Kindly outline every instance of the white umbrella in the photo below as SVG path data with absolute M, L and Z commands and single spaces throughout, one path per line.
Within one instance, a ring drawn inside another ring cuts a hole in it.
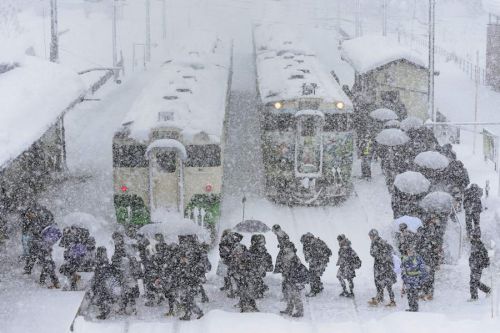
M 391 120 L 397 120 L 398 118 L 397 114 L 393 111 L 389 109 L 385 108 L 381 108 L 370 112 L 370 117 L 373 119 L 384 122 Z
M 394 186 L 399 190 L 404 193 L 415 195 L 424 193 L 428 191 L 430 187 L 430 181 L 424 176 L 420 172 L 407 171 L 396 176 L 394 183 Z
M 419 206 L 428 212 L 439 213 L 444 213 L 446 214 L 451 213 L 453 205 L 453 198 L 450 194 L 446 192 L 437 191 L 428 194 L 421 200 Z
M 158 233 L 164 235 L 165 240 L 168 242 L 177 242 L 180 235 L 197 235 L 200 241 L 205 242 L 210 242 L 210 236 L 208 230 L 200 226 L 191 220 L 182 217 L 176 214 L 169 214 L 167 219 L 162 219 L 163 222 L 147 224 L 139 229 L 138 233 L 143 235 L 151 239 Z
M 410 231 L 415 232 L 417 232 L 418 228 L 422 226 L 422 220 L 416 217 L 405 215 L 394 220 L 395 226 L 399 231 L 399 226 L 403 223 L 405 223 Z
M 385 129 L 380 132 L 376 137 L 376 140 L 379 144 L 387 146 L 395 146 L 402 145 L 406 143 L 410 140 L 408 136 L 402 131 L 400 129 L 394 128 L 388 128 L 390 129 Z
M 438 152 L 434 151 L 426 151 L 418 154 L 414 160 L 415 164 L 419 166 L 424 168 L 436 170 L 440 170 L 444 169 L 449 166 L 449 161 L 447 157 Z
M 400 128 L 405 131 L 408 131 L 412 129 L 416 129 L 422 127 L 423 125 L 423 121 L 419 118 L 412 116 L 410 116 L 401 121 Z

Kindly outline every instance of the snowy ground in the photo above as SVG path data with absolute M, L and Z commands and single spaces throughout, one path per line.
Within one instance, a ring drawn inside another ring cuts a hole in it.
M 233 226 L 241 220 L 241 196 L 247 195 L 246 217 L 259 219 L 270 226 L 277 222 L 288 232 L 300 251 L 300 236 L 309 230 L 325 240 L 334 252 L 333 260 L 325 273 L 326 291 L 316 298 L 307 300 L 305 318 L 294 321 L 276 314 L 286 306 L 281 301 L 279 276 L 268 276 L 267 281 L 272 287 L 266 298 L 257 303 L 262 313 L 240 314 L 234 306 L 237 301 L 226 298 L 218 289 L 222 280 L 212 272 L 206 286 L 211 302 L 201 306 L 207 315 L 201 320 L 187 323 L 164 317 L 165 307 L 147 308 L 141 305 L 136 316 L 112 318 L 103 322 L 92 320 L 89 316 L 77 318 L 75 332 L 256 332 L 441 332 L 499 332 L 500 323 L 498 319 L 491 319 L 491 300 L 498 302 L 498 294 L 473 304 L 465 302 L 468 297 L 468 268 L 466 246 L 462 258 L 457 265 L 444 265 L 437 275 L 435 300 L 421 304 L 421 314 L 405 314 L 406 299 L 401 299 L 399 289 L 396 293 L 398 305 L 396 309 L 376 308 L 369 307 L 366 302 L 375 292 L 367 232 L 372 228 L 380 229 L 384 237 L 389 238 L 391 218 L 390 199 L 378 166 L 374 165 L 374 179 L 368 183 L 355 178 L 355 194 L 339 207 L 311 208 L 276 206 L 263 198 L 262 177 L 256 104 L 255 81 L 249 30 L 250 22 L 235 15 L 247 9 L 247 2 L 240 2 L 241 9 L 221 7 L 228 17 L 227 23 L 239 37 L 235 43 L 235 68 L 226 142 L 223 211 L 220 229 Z M 41 200 L 53 210 L 58 221 L 77 212 L 91 214 L 97 219 L 114 223 L 112 196 L 111 143 L 113 133 L 153 71 L 129 77 L 120 87 L 110 83 L 96 97 L 102 100 L 80 105 L 67 116 L 66 121 L 68 140 L 68 176 L 46 193 Z M 19 244 L 12 239 L 9 256 L 0 256 L 0 265 L 10 269 L 0 271 L 0 314 L 1 332 L 67 332 L 82 296 L 81 292 L 50 291 L 36 286 L 35 277 L 21 277 L 22 266 L 15 259 L 19 253 Z M 339 298 L 340 288 L 336 279 L 337 237 L 341 233 L 347 234 L 364 263 L 356 280 L 356 301 Z M 483 184 L 487 178 L 496 183 L 497 176 L 479 155 L 471 155 L 471 137 L 466 135 L 463 145 L 456 147 L 459 156 L 469 169 L 473 181 Z M 310 36 L 312 46 L 318 49 L 320 56 L 328 60 L 328 66 L 347 78 L 351 73 L 338 59 L 333 36 L 324 45 L 314 29 L 307 29 L 303 34 Z M 490 209 L 483 214 L 483 229 L 486 238 L 500 241 L 498 197 L 487 202 Z M 442 91 L 460 91 L 460 96 L 468 96 L 465 105 L 470 105 L 470 88 L 465 81 L 450 77 L 448 83 L 441 86 Z M 268 248 L 275 256 L 277 252 L 275 236 L 267 234 Z M 215 250 L 210 256 L 215 270 L 217 254 Z M 321 34 L 332 36 L 331 30 L 320 30 Z M 485 271 L 484 281 L 488 281 L 491 269 Z M 442 76 L 455 75 L 450 68 Z M 244 242 L 248 242 L 249 235 L 245 235 Z M 359 175 L 359 164 L 354 172 Z

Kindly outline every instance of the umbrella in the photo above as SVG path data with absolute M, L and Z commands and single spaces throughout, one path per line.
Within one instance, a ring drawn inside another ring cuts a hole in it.
M 415 164 L 419 166 L 424 168 L 436 170 L 440 170 L 444 169 L 449 166 L 449 161 L 447 157 L 438 152 L 434 151 L 426 151 L 418 154 L 414 160 Z
M 395 146 L 402 145 L 408 142 L 409 138 L 404 132 L 399 129 L 393 128 L 388 128 L 390 129 L 385 129 L 380 132 L 376 137 L 376 140 L 379 144 L 387 146 Z
M 397 120 L 390 120 L 386 122 L 385 121 L 384 127 L 387 128 L 399 128 L 400 126 L 400 122 Z
M 413 232 L 417 232 L 418 228 L 422 226 L 422 222 L 419 218 L 411 216 L 405 215 L 394 220 L 395 226 L 399 227 L 400 224 L 405 223 L 408 227 L 409 230 Z
M 451 213 L 453 206 L 453 198 L 450 194 L 446 192 L 437 191 L 428 194 L 421 200 L 419 205 L 427 212 L 432 213 L 442 213 L 447 214 Z
M 266 232 L 270 231 L 270 229 L 267 225 L 260 221 L 256 220 L 246 220 L 237 224 L 234 228 L 236 231 L 243 232 L 251 233 Z
M 168 221 L 156 223 L 151 223 L 139 228 L 138 233 L 143 235 L 152 240 L 157 233 L 164 235 L 166 242 L 175 242 L 178 240 L 178 236 L 189 235 L 197 235 L 201 242 L 210 242 L 210 236 L 208 230 L 200 226 L 191 220 L 180 217 L 176 218 L 171 217 Z
M 419 118 L 411 116 L 408 117 L 401 121 L 400 128 L 405 131 L 407 131 L 411 129 L 415 129 L 419 128 L 423 126 L 423 121 Z
M 428 191 L 430 187 L 430 181 L 424 176 L 420 172 L 407 171 L 396 176 L 394 183 L 394 186 L 399 190 L 404 193 L 415 195 L 424 193 Z
M 397 114 L 393 111 L 389 109 L 385 108 L 381 108 L 370 112 L 370 117 L 373 119 L 384 122 L 391 120 L 397 120 L 398 118 Z

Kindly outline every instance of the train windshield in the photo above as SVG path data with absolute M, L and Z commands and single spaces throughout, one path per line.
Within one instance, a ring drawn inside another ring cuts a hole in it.
M 323 151 L 322 132 L 324 120 L 322 116 L 316 115 L 302 115 L 297 117 L 296 147 L 295 162 L 295 172 L 298 177 L 309 177 L 313 178 L 321 176 L 322 165 L 323 161 Z

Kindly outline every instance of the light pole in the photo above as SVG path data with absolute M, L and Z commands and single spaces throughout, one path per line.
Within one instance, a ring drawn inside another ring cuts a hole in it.
M 151 59 L 151 30 L 150 26 L 151 26 L 150 5 L 150 0 L 146 0 L 145 4 L 146 8 L 146 43 L 145 41 L 146 46 L 145 55 L 146 61 L 150 61 Z
M 388 7 L 388 0 L 382 0 L 382 12 L 383 10 L 382 17 L 382 34 L 383 36 L 387 36 L 387 29 L 388 11 L 387 13 Z
M 112 32 L 112 49 L 113 63 L 113 67 L 117 67 L 117 9 L 116 2 L 119 0 L 114 0 L 113 3 L 113 11 Z
M 433 123 L 436 123 L 436 115 L 434 102 L 435 96 L 434 97 L 435 89 L 435 10 L 436 0 L 429 0 L 429 74 L 428 93 L 429 115 L 431 116 Z
M 59 60 L 59 54 L 58 49 L 59 51 L 58 42 L 58 29 L 57 6 L 57 0 L 50 0 L 51 20 L 51 37 L 50 54 L 50 58 L 49 58 L 51 62 L 58 62 Z

